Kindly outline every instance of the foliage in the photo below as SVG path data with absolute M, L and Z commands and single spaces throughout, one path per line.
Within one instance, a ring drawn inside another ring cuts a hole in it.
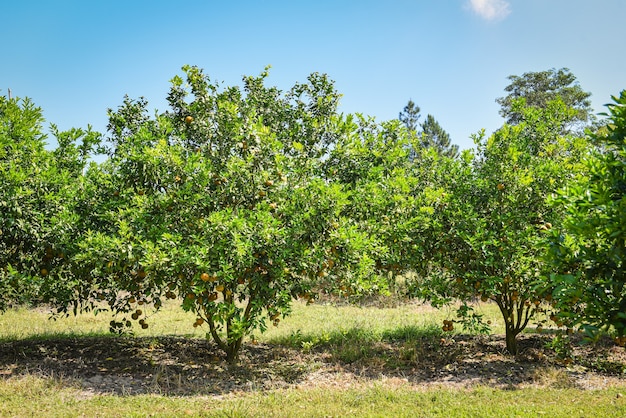
M 121 329 L 137 319 L 143 328 L 149 327 L 143 305 L 161 306 L 164 299 L 182 298 L 182 307 L 197 314 L 194 326 L 208 325 L 209 334 L 234 362 L 244 338 L 256 329 L 265 330 L 267 320 L 278 326 L 281 316 L 288 315 L 292 298 L 300 297 L 313 301 L 320 282 L 331 283 L 343 272 L 350 272 L 350 280 L 360 281 L 370 276 L 366 254 L 367 237 L 339 221 L 348 199 L 341 186 L 321 178 L 321 165 L 337 135 L 334 130 L 338 95 L 325 75 L 312 74 L 306 84 L 297 84 L 285 94 L 264 84 L 267 71 L 256 77 L 244 77 L 242 87 L 221 88 L 195 67 L 185 66 L 185 79 L 174 77 L 168 99 L 170 111 L 150 119 L 145 100 L 126 99 L 117 111 L 110 111 L 110 160 L 86 174 L 93 181 L 89 198 L 99 215 L 84 221 L 94 227 L 79 243 L 81 251 L 72 261 L 90 279 L 77 284 L 76 302 L 88 309 L 98 308 L 98 300 L 106 301 L 108 308 L 123 316 L 111 324 L 113 329 Z
M 399 114 L 398 120 L 411 132 L 417 132 L 419 125 L 420 112 L 421 108 L 410 99 L 407 104 Z
M 569 107 L 574 110 L 567 119 L 563 121 L 563 128 L 569 130 L 593 121 L 593 118 L 590 99 L 591 93 L 583 91 L 573 74 L 566 68 L 535 72 L 525 72 L 522 76 L 512 75 L 507 78 L 512 82 L 505 89 L 508 95 L 495 100 L 501 107 L 500 113 L 505 119 L 507 124 L 513 125 L 523 122 L 524 116 L 514 104 L 518 99 L 525 98 L 527 106 L 533 107 L 544 108 L 552 101 L 559 98 Z
M 443 154 L 450 157 L 455 158 L 459 155 L 459 150 L 458 145 L 452 144 L 449 134 L 443 129 L 433 116 L 429 114 L 426 119 L 422 124 L 422 141 L 425 147 L 433 147 Z
M 419 139 L 395 120 L 377 124 L 371 119 L 358 115 L 351 115 L 339 121 L 337 131 L 341 133 L 325 164 L 325 175 L 341 184 L 350 198 L 342 213 L 345 222 L 368 238 L 369 243 L 365 248 L 370 252 L 361 260 L 370 260 L 368 268 L 374 270 L 370 280 L 350 283 L 369 287 L 365 289 L 346 288 L 343 293 L 360 295 L 364 292 L 387 291 L 386 284 L 390 283 L 393 289 L 399 277 L 405 273 L 413 271 L 416 263 L 422 263 L 426 242 L 423 233 L 428 227 L 440 194 L 432 184 L 432 169 L 439 156 L 433 149 L 422 149 Z M 346 278 L 350 275 L 350 271 L 346 271 Z
M 48 290 L 55 287 L 54 270 L 65 261 L 64 243 L 74 234 L 75 220 L 74 206 L 77 189 L 81 181 L 82 172 L 100 136 L 90 130 L 75 129 L 61 133 L 52 125 L 52 130 L 58 144 L 57 148 L 51 151 L 45 148 L 46 135 L 42 131 L 43 118 L 41 110 L 29 99 L 0 97 L 0 213 L 0 311 L 17 304 L 42 302 L 55 295 Z
M 551 277 L 559 298 L 562 317 L 585 326 L 590 335 L 596 334 L 600 329 L 613 327 L 617 334 L 619 344 L 626 345 L 626 282 L 624 274 L 624 260 L 626 256 L 626 220 L 624 213 L 626 202 L 626 91 L 622 91 L 620 97 L 613 97 L 614 103 L 607 105 L 609 119 L 607 129 L 594 134 L 590 138 L 600 149 L 586 160 L 589 174 L 568 185 L 554 202 L 558 206 L 564 206 L 566 215 L 563 224 L 563 229 L 555 232 L 552 242 L 551 258 L 560 272 Z
M 498 99 L 508 123 L 488 138 L 482 132 L 474 138 L 478 149 L 462 153 L 431 114 L 420 124 L 420 107 L 410 100 L 397 120 L 380 123 L 361 115 L 337 115 L 339 95 L 325 75 L 313 74 L 286 92 L 265 85 L 267 70 L 256 77 L 244 77 L 242 86 L 221 87 L 196 67 L 184 66 L 184 76 L 172 78 L 167 112 L 150 116 L 146 100 L 125 98 L 119 109 L 109 111 L 107 161 L 88 164 L 92 154 L 100 148 L 100 135 L 89 128 L 61 132 L 52 124 L 57 149 L 46 149 L 42 112 L 29 99 L 0 99 L 0 311 L 18 303 L 50 302 L 63 314 L 85 310 L 112 310 L 118 317 L 110 323 L 112 331 L 121 331 L 136 321 L 148 328 L 148 306 L 159 309 L 166 299 L 181 300 L 183 309 L 195 313 L 194 327 L 208 326 L 208 334 L 226 354 L 228 361 L 235 361 L 245 337 L 289 314 L 293 297 L 312 302 L 320 291 L 357 299 L 408 283 L 412 295 L 428 299 L 437 306 L 459 299 L 458 321 L 445 320 L 444 331 L 451 331 L 456 321 L 477 332 L 488 329 L 470 303 L 477 299 L 495 301 L 504 319 L 508 351 L 517 352 L 516 337 L 535 315 L 557 307 L 561 314 L 549 316 L 558 326 L 584 325 L 590 333 L 613 326 L 622 344 L 626 342 L 626 302 L 622 266 L 624 244 L 622 210 L 626 186 L 624 137 L 626 92 L 610 106 L 610 124 L 590 135 L 598 153 L 587 158 L 588 143 L 575 128 L 590 122 L 589 94 L 583 91 L 567 68 L 509 77 L 508 96 Z M 546 238 L 552 238 L 550 266 L 545 263 Z M 550 195 L 563 188 L 560 198 L 550 202 Z M 559 271 L 545 280 L 553 265 Z
M 560 222 L 559 207 L 549 205 L 548 197 L 579 170 L 578 161 L 585 148 L 585 141 L 581 138 L 561 135 L 561 122 L 568 119 L 574 111 L 558 100 L 548 104 L 545 108 L 523 107 L 523 101 L 516 102 L 515 108 L 523 117 L 517 125 L 505 125 L 486 140 L 483 133 L 475 137 L 478 153 L 465 152 L 462 159 L 447 169 L 453 173 L 446 187 L 445 210 L 438 212 L 438 222 L 430 235 L 438 238 L 434 262 L 439 268 L 433 270 L 429 283 L 424 286 L 426 297 L 438 303 L 457 298 L 466 303 L 478 298 L 484 301 L 491 300 L 498 305 L 506 326 L 507 350 L 512 353 L 517 353 L 516 337 L 526 326 L 535 313 L 544 311 L 546 307 L 542 302 L 552 301 L 552 294 L 546 289 L 537 285 L 541 280 L 545 268 L 541 260 L 544 250 L 545 232 Z M 459 313 L 463 321 L 476 322 L 478 318 L 463 304 Z
M 433 148 L 441 154 L 456 158 L 458 155 L 458 145 L 451 144 L 450 136 L 440 125 L 433 116 L 429 114 L 423 123 L 419 124 L 420 112 L 420 107 L 415 104 L 411 99 L 407 104 L 399 115 L 398 119 L 407 129 L 409 133 L 419 139 L 419 144 L 421 148 Z M 417 158 L 417 150 L 409 148 L 409 157 L 412 161 Z

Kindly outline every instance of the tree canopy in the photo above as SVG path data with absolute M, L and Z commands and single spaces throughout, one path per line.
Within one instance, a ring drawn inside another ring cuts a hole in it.
M 430 275 L 431 284 L 423 289 L 428 298 L 437 302 L 453 297 L 468 302 L 475 298 L 494 301 L 502 313 L 506 329 L 507 350 L 514 355 L 517 351 L 516 336 L 524 329 L 535 314 L 545 309 L 540 303 L 551 301 L 552 291 L 537 286 L 546 270 L 543 260 L 545 232 L 561 221 L 559 209 L 549 204 L 548 197 L 566 183 L 569 177 L 579 171 L 579 161 L 586 148 L 584 138 L 560 135 L 560 122 L 574 111 L 557 99 L 543 108 L 522 106 L 523 100 L 515 106 L 521 116 L 520 123 L 513 125 L 506 124 L 488 138 L 481 134 L 476 136 L 477 154 L 467 153 L 457 164 L 447 167 L 452 172 L 445 187 L 445 208 L 437 213 L 437 226 L 430 234 L 436 245 L 433 262 L 441 267 Z M 462 321 L 473 326 L 478 326 L 470 309 L 465 304 L 459 312 Z
M 169 299 L 195 315 L 194 327 L 207 326 L 209 336 L 231 361 L 236 361 L 245 338 L 288 315 L 295 298 L 311 303 L 320 295 L 330 294 L 354 301 L 365 296 L 399 294 L 423 298 L 438 306 L 455 301 L 461 303 L 456 320 L 445 320 L 443 331 L 453 330 L 455 321 L 480 332 L 489 329 L 471 307 L 476 298 L 497 304 L 505 324 L 507 351 L 517 353 L 517 336 L 532 320 L 540 327 L 548 318 L 558 327 L 586 327 L 588 331 L 615 330 L 620 344 L 626 343 L 626 287 L 624 276 L 626 165 L 626 91 L 609 106 L 608 124 L 587 137 L 575 128 L 592 120 L 588 97 L 567 69 L 511 76 L 507 96 L 498 99 L 507 122 L 490 136 L 483 131 L 474 136 L 476 148 L 461 152 L 432 114 L 420 123 L 420 107 L 410 100 L 397 119 L 381 122 L 362 114 L 338 114 L 339 94 L 327 75 L 314 73 L 285 92 L 267 84 L 269 72 L 244 77 L 240 86 L 221 86 L 195 66 L 183 66 L 183 74 L 172 78 L 165 112 L 151 114 L 146 99 L 125 97 L 120 107 L 110 109 L 107 140 L 89 128 L 61 132 L 51 125 L 57 148 L 46 146 L 42 113 L 30 100 L 0 98 L 0 312 L 16 304 L 45 302 L 62 314 L 107 310 L 112 312 L 111 331 L 122 332 L 135 323 L 146 329 L 152 321 L 147 308 L 158 310 Z M 104 162 L 89 161 L 97 151 L 107 154 Z
M 74 129 L 62 133 L 52 126 L 58 147 L 53 151 L 46 148 L 47 135 L 43 133 L 43 118 L 41 109 L 28 99 L 0 97 L 0 307 L 1 311 L 14 304 L 43 302 L 56 296 L 58 284 L 48 276 L 51 270 L 65 261 L 65 243 L 75 235 L 76 203 L 75 197 L 81 183 L 82 173 L 95 146 L 99 140 L 99 135 L 91 130 Z
M 510 84 L 505 87 L 506 95 L 495 100 L 501 106 L 500 113 L 505 119 L 507 124 L 517 124 L 522 121 L 523 115 L 514 105 L 515 101 L 521 98 L 525 100 L 526 106 L 544 108 L 552 101 L 559 98 L 569 107 L 576 110 L 563 125 L 570 128 L 591 122 L 593 118 L 590 98 L 591 93 L 583 91 L 574 74 L 566 68 L 534 72 L 525 72 L 521 76 L 515 75 L 509 76 Z
M 555 231 L 552 242 L 551 259 L 555 264 L 557 271 L 552 277 L 552 283 L 558 294 L 557 300 L 562 312 L 562 317 L 586 328 L 590 335 L 597 335 L 599 330 L 614 328 L 623 346 L 626 341 L 626 282 L 624 261 L 626 257 L 626 219 L 624 215 L 626 200 L 626 89 L 608 105 L 608 123 L 605 129 L 592 135 L 592 139 L 598 147 L 597 151 L 586 160 L 588 175 L 575 177 L 573 181 L 566 185 L 554 204 L 564 209 L 565 215 L 562 229 Z
M 442 128 L 433 115 L 429 114 L 424 122 L 419 123 L 420 115 L 420 107 L 415 104 L 412 100 L 411 99 L 400 113 L 398 119 L 407 129 L 409 133 L 419 138 L 420 148 L 432 148 L 445 155 L 453 157 L 459 156 L 458 145 L 452 144 L 449 134 Z M 416 156 L 414 152 L 409 154 L 409 158 L 414 159 Z

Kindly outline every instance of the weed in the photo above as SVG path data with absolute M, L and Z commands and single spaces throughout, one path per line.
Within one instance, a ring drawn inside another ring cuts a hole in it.
M 545 347 L 551 350 L 555 353 L 557 359 L 567 365 L 573 361 L 573 353 L 571 340 L 569 336 L 561 333 L 555 335 L 551 341 L 546 343 Z

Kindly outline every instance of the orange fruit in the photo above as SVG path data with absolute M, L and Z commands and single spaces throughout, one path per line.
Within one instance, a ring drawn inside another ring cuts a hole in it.
M 193 122 L 194 118 L 191 116 L 186 116 L 184 120 L 186 122 L 184 123 L 191 124 Z

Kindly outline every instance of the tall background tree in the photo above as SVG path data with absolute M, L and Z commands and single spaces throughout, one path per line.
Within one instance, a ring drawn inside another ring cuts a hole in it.
M 421 134 L 423 143 L 426 148 L 431 147 L 435 148 L 439 152 L 444 155 L 455 158 L 459 155 L 459 150 L 458 145 L 452 144 L 449 134 L 444 130 L 432 115 L 428 114 L 425 121 L 421 124 L 422 132 Z
M 409 133 L 419 138 L 421 148 L 433 148 L 441 154 L 456 158 L 459 154 L 458 145 L 452 144 L 449 134 L 445 131 L 433 116 L 429 114 L 424 122 L 420 123 L 420 107 L 415 104 L 412 100 L 409 100 L 403 111 L 399 113 L 399 120 L 407 129 Z M 414 160 L 416 156 L 414 150 L 409 153 L 409 158 Z
M 500 113 L 505 119 L 507 124 L 514 125 L 522 122 L 523 116 L 519 109 L 514 104 L 518 99 L 523 98 L 529 107 L 545 108 L 549 102 L 559 98 L 570 108 L 575 110 L 568 120 L 563 121 L 563 130 L 577 130 L 582 133 L 582 127 L 594 121 L 590 99 L 591 93 L 584 91 L 579 84 L 574 74 L 568 68 L 563 68 L 536 72 L 525 72 L 521 76 L 515 75 L 509 76 L 510 84 L 504 88 L 508 95 L 495 99 L 501 107 Z
M 418 133 L 419 125 L 420 111 L 421 111 L 420 107 L 417 105 L 410 99 L 407 104 L 404 108 L 402 112 L 399 113 L 399 119 L 410 132 Z

